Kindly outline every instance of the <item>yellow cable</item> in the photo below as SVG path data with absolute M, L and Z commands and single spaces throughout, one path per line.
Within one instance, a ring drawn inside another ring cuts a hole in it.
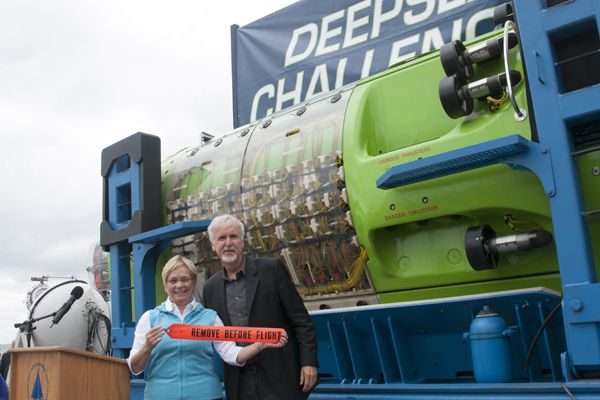
M 491 112 L 495 112 L 499 111 L 500 107 L 505 103 L 508 101 L 508 96 L 506 92 L 504 92 L 501 98 L 497 99 L 491 96 L 486 97 L 486 102 Z
M 513 231 L 518 232 L 525 232 L 534 229 L 542 229 L 542 226 L 534 221 L 528 220 L 530 221 L 520 219 L 514 214 L 504 214 L 504 221 Z
M 332 283 L 327 285 L 310 288 L 298 288 L 298 292 L 302 295 L 312 295 L 322 293 L 329 293 L 337 291 L 343 292 L 353 288 L 357 285 L 365 271 L 368 258 L 366 250 L 362 249 L 359 256 L 352 264 L 350 275 L 344 282 L 336 283 Z

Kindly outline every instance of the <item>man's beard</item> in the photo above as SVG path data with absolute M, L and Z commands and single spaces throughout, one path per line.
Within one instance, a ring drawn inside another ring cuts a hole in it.
M 238 258 L 238 254 L 230 255 L 223 254 L 221 258 L 221 261 L 225 263 L 231 263 L 235 262 Z

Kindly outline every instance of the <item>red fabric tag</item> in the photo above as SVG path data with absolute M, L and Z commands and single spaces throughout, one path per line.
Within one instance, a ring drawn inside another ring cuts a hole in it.
M 166 332 L 168 336 L 174 339 L 200 340 L 217 341 L 252 342 L 277 343 L 280 339 L 284 329 L 278 328 L 265 328 L 247 327 L 225 326 L 209 326 L 182 324 L 172 324 L 167 328 Z

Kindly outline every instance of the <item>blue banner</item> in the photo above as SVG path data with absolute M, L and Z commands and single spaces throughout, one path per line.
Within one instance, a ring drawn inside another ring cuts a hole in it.
M 275 13 L 242 27 L 232 26 L 232 66 L 234 117 L 234 127 L 240 126 L 306 100 L 318 94 L 330 91 L 379 72 L 390 66 L 439 48 L 445 43 L 455 40 L 468 40 L 493 29 L 493 8 L 507 0 L 302 0 Z

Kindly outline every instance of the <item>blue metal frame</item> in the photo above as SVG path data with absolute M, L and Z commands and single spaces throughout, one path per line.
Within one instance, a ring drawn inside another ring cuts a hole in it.
M 371 388 L 392 385 L 399 389 L 404 385 L 422 384 L 423 387 L 451 382 L 455 385 L 474 380 L 472 362 L 471 343 L 467 340 L 471 335 L 467 334 L 474 317 L 487 306 L 510 326 L 513 333 L 509 339 L 511 343 L 510 357 L 513 382 L 531 382 L 532 387 L 542 382 L 558 381 L 560 376 L 560 354 L 565 348 L 562 323 L 558 318 L 552 320 L 531 356 L 527 370 L 523 369 L 534 333 L 542 324 L 547 315 L 561 301 L 560 294 L 547 289 L 534 288 L 528 289 L 440 299 L 359 307 L 354 309 L 312 311 L 311 315 L 317 335 L 321 382 L 317 389 L 338 387 L 343 390 L 349 385 L 363 385 Z M 489 365 L 495 365 L 498 360 L 490 356 Z
M 550 200 L 563 292 L 563 313 L 568 350 L 566 357 L 571 365 L 565 365 L 564 378 L 572 380 L 571 371 L 577 375 L 581 370 L 600 370 L 600 308 L 597 303 L 600 298 L 600 287 L 597 280 L 588 230 L 583 215 L 583 204 L 578 175 L 571 151 L 572 147 L 569 129 L 570 124 L 594 114 L 600 115 L 600 85 L 595 85 L 572 92 L 563 94 L 553 52 L 553 40 L 575 29 L 583 23 L 595 19 L 595 26 L 600 32 L 600 8 L 595 0 L 577 0 L 549 8 L 543 8 L 541 1 L 514 0 L 515 13 L 520 33 L 521 44 L 527 70 L 527 75 L 540 141 L 550 149 L 555 167 L 553 172 L 558 191 Z
M 339 400 L 343 399 L 362 400 L 380 400 L 384 399 L 403 400 L 489 400 L 493 399 L 514 400 L 532 399 L 555 400 L 562 400 L 570 398 L 585 399 L 597 399 L 598 387 L 584 382 L 574 382 L 562 383 L 557 382 L 553 383 L 539 383 L 531 384 L 521 383 L 499 384 L 402 384 L 368 385 L 353 384 L 337 385 L 319 384 L 316 391 L 310 394 L 310 400 Z
M 140 210 L 140 199 L 141 169 L 140 164 L 131 162 L 129 155 L 124 155 L 114 161 L 109 172 L 108 187 L 109 206 L 108 213 L 108 222 L 113 230 L 118 230 L 126 228 L 129 224 L 129 220 L 134 214 Z M 122 213 L 123 209 L 127 209 L 128 218 L 124 219 Z M 124 197 L 127 193 L 128 196 Z
M 190 221 L 167 226 L 134 235 L 125 240 L 110 244 L 112 315 L 112 341 L 113 355 L 124 358 L 132 345 L 135 323 L 144 311 L 156 306 L 156 287 L 155 282 L 156 262 L 161 253 L 170 246 L 170 240 L 177 237 L 205 231 L 211 221 Z M 130 226 L 131 218 L 141 210 L 141 177 L 142 173 L 141 160 L 137 163 L 126 154 L 113 161 L 106 178 L 108 222 L 112 230 L 116 232 L 125 230 Z M 133 287 L 131 272 L 133 267 Z M 132 317 L 135 309 L 135 318 Z
M 130 268 L 131 247 L 128 242 L 128 236 L 146 229 L 150 229 L 160 226 L 160 141 L 158 137 L 138 132 L 102 150 L 101 173 L 104 179 L 103 218 L 100 228 L 101 245 L 110 252 L 111 270 L 111 292 L 113 308 L 112 317 L 112 342 L 113 354 L 123 358 L 131 346 L 133 337 L 132 304 L 132 290 Z
M 600 116 L 600 84 L 568 93 L 562 93 L 554 61 L 552 39 L 594 18 L 598 29 L 600 14 L 597 0 L 574 0 L 546 10 L 544 0 L 513 0 L 531 97 L 531 106 L 535 113 L 539 143 L 530 141 L 518 135 L 512 135 L 393 167 L 376 181 L 378 187 L 388 189 L 495 164 L 502 163 L 514 168 L 527 168 L 539 177 L 549 198 L 563 289 L 563 326 L 557 317 L 543 333 L 527 371 L 513 369 L 514 379 L 527 382 L 490 384 L 460 383 L 459 374 L 470 369 L 470 351 L 460 340 L 470 321 L 484 305 L 490 305 L 513 325 L 518 333 L 511 337 L 513 357 L 517 364 L 525 357 L 535 331 L 546 317 L 550 308 L 561 300 L 558 296 L 534 290 L 352 309 L 311 312 L 317 334 L 322 381 L 311 395 L 312 399 L 354 398 L 359 399 L 487 399 L 494 398 L 517 399 L 529 398 L 560 399 L 575 395 L 579 398 L 600 398 L 600 382 L 575 378 L 600 370 L 600 285 L 597 280 L 578 177 L 571 150 L 569 126 L 590 116 Z M 210 221 L 195 221 L 176 224 L 133 235 L 128 241 L 111 245 L 111 286 L 113 298 L 113 346 L 116 355 L 123 356 L 133 341 L 133 303 L 136 318 L 156 304 L 155 285 L 156 260 L 173 238 L 203 231 Z M 116 192 L 124 185 L 131 185 L 131 215 L 138 211 L 140 172 L 135 163 L 128 171 L 119 171 L 113 166 L 109 178 L 110 225 L 117 230 L 127 225 L 116 213 L 120 204 Z M 132 380 L 132 397 L 139 397 L 144 385 L 143 380 Z M 135 295 L 132 303 L 130 267 L 132 251 Z M 556 355 L 566 347 L 559 360 Z
M 584 370 L 600 371 L 600 309 L 597 305 L 600 298 L 600 285 L 597 281 L 589 234 L 586 225 L 578 174 L 571 150 L 569 124 L 592 115 L 600 115 L 600 85 L 595 85 L 562 95 L 553 55 L 552 39 L 576 27 L 583 22 L 595 19 L 597 28 L 600 21 L 600 8 L 590 0 L 579 0 L 544 9 L 542 1 L 514 0 L 513 4 L 520 32 L 522 51 L 527 66 L 528 82 L 539 135 L 539 144 L 514 135 L 486 142 L 393 167 L 376 181 L 379 188 L 388 189 L 503 162 L 514 168 L 527 168 L 538 176 L 549 198 L 563 291 L 563 313 L 568 351 L 562 357 L 564 380 L 571 380 Z
M 112 321 L 112 342 L 113 354 L 118 357 L 124 357 L 127 349 L 132 348 L 134 324 L 132 320 L 130 261 L 131 246 L 125 242 L 121 242 L 110 245 L 111 275 Z M 141 170 L 140 164 L 135 162 L 126 154 L 113 162 L 106 177 L 107 182 L 108 222 L 111 228 L 115 231 L 126 229 L 129 225 L 132 216 L 140 210 Z M 125 207 L 128 218 L 124 218 L 123 211 Z

